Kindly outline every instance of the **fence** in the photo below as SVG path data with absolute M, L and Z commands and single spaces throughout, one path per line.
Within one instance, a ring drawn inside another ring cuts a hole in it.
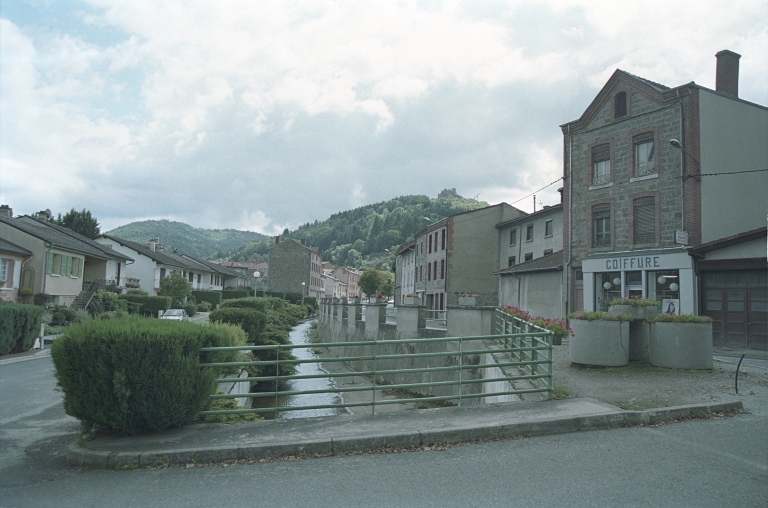
M 274 412 L 320 409 L 339 409 L 369 405 L 373 415 L 377 406 L 399 404 L 448 401 L 458 404 L 509 395 L 543 393 L 548 399 L 552 394 L 552 332 L 498 311 L 495 317 L 496 334 L 484 336 L 425 338 L 405 340 L 370 340 L 354 342 L 332 342 L 307 344 L 205 348 L 201 351 L 226 351 L 230 350 L 275 351 L 280 359 L 280 352 L 300 348 L 320 349 L 343 348 L 344 355 L 325 358 L 217 363 L 202 364 L 201 367 L 260 366 L 276 366 L 279 374 L 281 365 L 342 362 L 353 367 L 353 371 L 328 374 L 242 377 L 236 382 L 260 382 L 274 385 L 274 390 L 250 393 L 249 398 L 274 399 L 273 406 L 246 409 L 202 411 L 201 415 Z M 293 380 L 352 377 L 363 376 L 372 380 L 370 386 L 300 390 L 284 389 L 284 383 Z M 286 406 L 277 403 L 281 397 L 336 393 L 342 401 L 334 404 Z M 343 393 L 370 391 L 370 400 L 359 402 L 343 402 Z M 381 390 L 399 391 L 405 398 L 381 400 Z M 216 394 L 210 398 L 239 398 L 244 395 Z M 361 354 L 347 354 L 356 348 Z M 524 388 L 516 387 L 517 383 L 526 384 Z M 493 392 L 484 388 L 493 385 Z

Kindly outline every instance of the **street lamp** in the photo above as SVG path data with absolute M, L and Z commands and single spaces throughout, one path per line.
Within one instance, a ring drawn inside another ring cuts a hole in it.
M 700 164 L 698 160 L 690 153 L 683 147 L 679 140 L 673 138 L 669 140 L 670 145 L 675 148 L 679 149 L 685 154 L 689 156 L 696 163 L 697 167 L 697 172 L 700 172 Z M 698 176 L 694 174 L 693 175 L 685 174 L 685 168 L 683 168 L 683 180 L 692 177 Z
M 303 282 L 301 283 L 302 287 L 302 305 L 304 305 L 305 292 L 306 282 Z

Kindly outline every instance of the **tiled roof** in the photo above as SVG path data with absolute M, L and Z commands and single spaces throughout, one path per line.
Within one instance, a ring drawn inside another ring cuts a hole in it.
M 621 71 L 626 74 L 650 86 L 660 92 L 671 90 L 671 88 L 666 86 L 649 80 L 632 74 L 625 71 Z
M 765 238 L 768 234 L 768 225 L 760 228 L 753 230 L 736 234 L 731 236 L 708 242 L 693 248 L 692 250 L 694 254 L 698 255 L 730 246 L 761 238 Z
M 24 248 L 0 238 L 0 251 L 9 252 L 19 254 L 26 256 L 32 256 L 33 254 L 32 252 Z
M 114 259 L 133 260 L 119 253 L 110 251 L 91 240 L 70 230 L 43 222 L 28 216 L 23 216 L 15 218 L 0 217 L 0 221 L 12 227 L 29 235 L 54 245 L 55 247 L 102 259 Z
M 551 254 L 526 262 L 503 269 L 494 273 L 501 275 L 516 273 L 531 272 L 552 271 L 562 269 L 563 259 L 563 251 L 561 250 Z
M 248 277 L 242 272 L 234 269 L 208 260 L 204 260 L 187 254 L 180 255 L 189 261 L 194 262 L 208 270 L 230 277 Z
M 174 258 L 162 252 L 154 251 L 148 247 L 140 243 L 122 239 L 109 235 L 103 235 L 101 236 L 131 249 L 161 264 L 179 267 L 182 268 L 188 268 L 188 264 Z

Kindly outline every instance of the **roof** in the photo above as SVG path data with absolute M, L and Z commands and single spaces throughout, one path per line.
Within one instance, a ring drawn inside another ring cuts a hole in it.
M 241 277 L 239 278 L 247 277 L 247 275 L 240 271 L 214 262 L 208 260 L 204 260 L 187 254 L 183 254 L 179 256 L 188 261 L 193 262 L 208 270 L 224 275 L 227 277 Z
M 104 259 L 117 259 L 133 261 L 133 259 L 117 252 L 113 251 L 94 241 L 65 228 L 27 216 L 23 216 L 15 218 L 0 217 L 0 222 L 57 247 L 64 250 L 75 252 L 88 256 Z
M 400 255 L 407 250 L 415 248 L 416 241 L 411 241 L 405 243 L 400 246 L 395 255 Z
M 534 218 L 553 212 L 558 212 L 562 213 L 562 208 L 563 206 L 561 202 L 560 204 L 549 206 L 538 211 L 513 219 L 500 223 L 495 226 L 497 228 L 502 228 L 514 223 L 519 222 L 527 222 Z
M 24 248 L 0 238 L 0 251 L 9 252 L 18 254 L 26 256 L 32 256 L 33 254 L 32 252 Z
M 705 243 L 693 248 L 692 251 L 693 255 L 698 255 L 746 242 L 762 238 L 768 237 L 768 226 L 756 229 Z
M 131 249 L 144 256 L 148 257 L 158 263 L 183 268 L 188 268 L 188 263 L 172 257 L 166 253 L 158 251 L 154 251 L 145 245 L 140 243 L 122 239 L 114 236 L 103 234 L 101 236 Z
M 563 250 L 560 250 L 551 254 L 497 271 L 495 274 L 502 275 L 508 275 L 520 273 L 527 273 L 563 270 Z

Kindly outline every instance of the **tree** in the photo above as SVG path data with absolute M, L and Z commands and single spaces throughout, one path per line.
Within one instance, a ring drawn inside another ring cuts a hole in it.
M 55 222 L 59 225 L 69 229 L 89 238 L 94 239 L 100 235 L 100 229 L 96 218 L 92 216 L 91 212 L 85 209 L 79 212 L 73 208 L 62 217 L 60 213 L 58 218 Z
M 368 296 L 379 293 L 383 287 L 385 282 L 382 273 L 378 270 L 371 268 L 367 268 L 362 274 L 358 280 L 358 285 L 363 292 Z
M 172 308 L 183 308 L 186 303 L 194 300 L 190 286 L 186 278 L 181 273 L 173 273 L 165 277 L 160 280 L 160 296 L 170 296 L 172 299 Z
M 380 271 L 384 280 L 384 282 L 380 290 L 382 294 L 389 297 L 394 295 L 394 291 L 395 283 L 394 274 L 391 272 Z

